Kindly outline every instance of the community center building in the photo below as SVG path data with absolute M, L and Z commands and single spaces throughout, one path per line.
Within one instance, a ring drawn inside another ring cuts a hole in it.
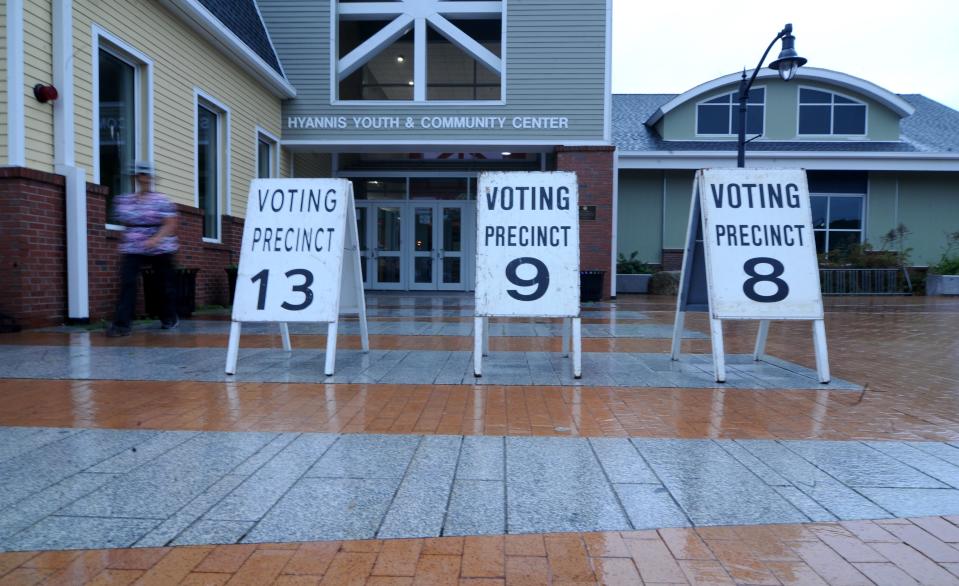
M 579 182 L 581 268 L 605 271 L 604 296 L 616 296 L 616 255 L 629 253 L 670 270 L 680 265 L 694 169 L 736 165 L 736 74 L 709 81 L 678 95 L 612 95 L 610 85 L 612 0 L 312 0 L 6 0 L 1 9 L 0 148 L 0 312 L 28 325 L 111 317 L 118 284 L 118 226 L 111 221 L 111 199 L 131 187 L 129 172 L 133 161 L 151 161 L 157 170 L 156 187 L 179 204 L 179 266 L 197 269 L 197 304 L 228 304 L 226 270 L 237 263 L 249 182 L 261 177 L 342 177 L 353 181 L 364 284 L 370 290 L 470 291 L 474 288 L 475 214 L 478 175 L 486 171 L 575 171 Z M 949 231 L 959 230 L 959 113 L 920 95 L 899 95 L 845 73 L 807 66 L 789 83 L 764 70 L 753 87 L 748 105 L 748 166 L 808 168 L 817 242 L 822 252 L 878 238 L 901 223 L 910 227 L 914 264 L 936 261 Z

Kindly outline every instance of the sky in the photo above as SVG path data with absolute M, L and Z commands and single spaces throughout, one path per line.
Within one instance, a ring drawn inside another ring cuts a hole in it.
M 831 69 L 868 80 L 895 93 L 919 93 L 959 110 L 959 0 L 912 0 L 902 3 L 870 2 L 858 0 L 802 0 L 797 2 L 741 0 L 672 0 L 649 2 L 642 0 L 613 0 L 613 37 L 612 88 L 614 93 L 681 93 L 701 83 L 731 73 L 754 68 L 766 47 L 787 22 L 792 22 L 798 55 L 808 58 L 807 66 Z M 777 58 L 781 44 L 777 42 L 764 63 Z

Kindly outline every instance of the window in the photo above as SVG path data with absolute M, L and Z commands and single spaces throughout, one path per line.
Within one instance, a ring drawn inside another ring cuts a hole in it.
M 818 253 L 828 253 L 845 249 L 852 244 L 862 243 L 865 195 L 868 183 L 867 174 L 858 172 L 843 172 L 809 171 L 808 176 L 814 233 Z
M 739 124 L 739 112 L 738 91 L 716 97 L 697 104 L 697 135 L 721 135 L 725 136 L 738 134 Z M 764 130 L 764 113 L 765 87 L 751 88 L 747 100 L 746 125 L 746 135 L 762 135 Z
M 799 135 L 864 135 L 866 131 L 866 105 L 862 103 L 834 93 L 806 88 L 799 88 Z
M 413 102 L 502 100 L 503 50 L 502 2 L 475 0 L 397 0 L 390 2 L 369 2 L 361 0 L 335 2 L 338 27 L 334 55 L 337 98 L 343 100 L 413 101 Z
M 93 148 L 93 180 L 108 188 L 107 212 L 108 224 L 112 213 L 112 201 L 115 196 L 133 190 L 133 183 L 130 171 L 134 162 L 138 160 L 152 161 L 151 94 L 151 61 L 142 53 L 99 27 L 94 26 L 93 67 L 94 71 L 93 100 L 94 119 Z
M 206 96 L 202 96 L 198 90 L 195 94 L 196 112 L 195 176 L 196 186 L 196 205 L 203 213 L 203 225 L 202 236 L 205 241 L 220 241 L 220 218 L 224 206 L 229 211 L 229 205 L 227 199 L 229 192 L 229 112 L 226 107 Z
M 278 176 L 277 145 L 277 140 L 272 136 L 262 130 L 258 130 L 257 134 L 256 169 L 256 178 L 267 178 Z

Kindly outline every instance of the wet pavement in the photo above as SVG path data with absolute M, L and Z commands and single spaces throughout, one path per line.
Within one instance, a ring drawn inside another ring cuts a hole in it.
M 192 319 L 172 333 L 146 326 L 120 341 L 74 328 L 52 328 L 0 337 L 0 551 L 0 583 L 180 583 L 427 583 L 617 583 L 959 583 L 959 404 L 959 300 L 911 298 L 826 299 L 833 384 L 816 384 L 808 324 L 774 323 L 765 362 L 750 360 L 755 324 L 729 323 L 726 341 L 733 375 L 725 386 L 712 383 L 703 316 L 689 317 L 681 363 L 665 360 L 672 317 L 671 299 L 640 296 L 584 307 L 584 378 L 573 381 L 551 320 L 504 320 L 496 324 L 481 381 L 470 375 L 471 301 L 467 296 L 384 295 L 369 298 L 372 353 L 360 354 L 354 322 L 344 321 L 336 376 L 321 375 L 324 327 L 292 326 L 294 352 L 285 354 L 271 325 L 246 326 L 237 377 L 222 375 L 228 321 Z

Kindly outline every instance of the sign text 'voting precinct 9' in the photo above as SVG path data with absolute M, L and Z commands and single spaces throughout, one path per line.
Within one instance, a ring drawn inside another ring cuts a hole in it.
M 342 179 L 262 179 L 252 181 L 245 221 L 233 314 L 233 321 L 316 322 L 332 322 L 337 321 L 343 271 L 344 245 L 348 207 L 352 205 L 349 182 Z
M 476 316 L 519 316 L 574 317 L 579 316 L 579 235 L 577 176 L 569 172 L 492 172 L 480 174 L 477 200 Z
M 706 266 L 712 316 L 719 319 L 819 319 L 823 317 L 815 239 L 811 218 L 810 202 L 805 173 L 801 170 L 703 169 L 699 191 L 702 211 Z

